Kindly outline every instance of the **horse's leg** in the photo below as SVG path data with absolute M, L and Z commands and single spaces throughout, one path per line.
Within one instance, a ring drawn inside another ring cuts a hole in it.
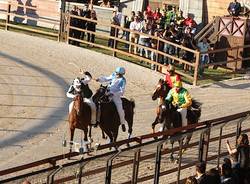
M 183 146 L 184 146 L 188 145 L 192 137 L 192 134 L 188 134 L 190 135 L 187 135 L 186 140 Z M 183 154 L 185 152 L 187 148 L 184 148 L 182 152 Z
M 74 135 L 75 127 L 70 127 L 70 154 L 72 152 L 73 140 Z M 70 160 L 70 157 L 69 158 Z
M 172 140 L 170 139 L 171 146 L 171 150 L 170 159 L 172 161 L 174 161 L 174 157 L 173 154 L 174 154 L 173 150 L 174 140 Z
M 84 133 L 84 141 L 83 142 L 84 146 L 83 144 L 84 148 L 84 152 L 87 152 L 88 150 L 88 142 L 89 144 L 88 139 L 88 135 L 87 137 L 88 133 L 88 127 L 86 127 L 83 129 Z
M 102 137 L 103 139 L 107 139 L 107 136 L 106 136 L 104 131 L 102 129 Z
M 156 120 L 152 123 L 151 127 L 152 125 L 152 132 L 155 133 L 155 127 L 158 123 L 158 116 L 154 119 Z

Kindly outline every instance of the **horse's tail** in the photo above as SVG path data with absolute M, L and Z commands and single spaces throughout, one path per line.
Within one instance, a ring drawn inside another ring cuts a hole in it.
M 192 99 L 192 106 L 193 112 L 197 115 L 195 116 L 199 119 L 201 115 L 201 109 L 202 103 L 194 99 Z
M 133 110 L 135 107 L 135 101 L 132 97 L 130 100 L 130 104 L 131 103 Z

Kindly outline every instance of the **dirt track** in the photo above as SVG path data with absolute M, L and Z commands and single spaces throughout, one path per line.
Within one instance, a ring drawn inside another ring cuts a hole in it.
M 126 97 L 135 99 L 136 105 L 136 109 L 134 125 L 134 135 L 141 135 L 151 132 L 151 124 L 154 118 L 156 102 L 151 101 L 150 95 L 161 75 L 144 68 L 123 61 L 109 56 L 57 42 L 30 36 L 10 32 L 0 31 L 0 76 L 1 80 L 0 105 L 1 109 L 0 114 L 0 170 L 40 159 L 57 154 L 61 154 L 63 151 L 61 144 L 62 138 L 67 127 L 67 114 L 69 101 L 65 95 L 69 85 L 77 73 L 77 69 L 67 63 L 73 62 L 82 67 L 97 77 L 103 74 L 110 74 L 116 66 L 124 65 L 127 71 L 126 77 L 127 83 Z M 250 106 L 250 80 L 233 80 L 219 83 L 205 87 L 198 87 L 186 86 L 191 89 L 192 96 L 203 103 L 201 120 L 210 119 L 248 110 Z M 101 141 L 100 133 L 98 129 L 94 129 L 94 141 Z M 91 89 L 96 89 L 99 84 L 93 81 L 90 85 Z M 126 134 L 121 132 L 119 139 L 126 138 Z M 77 131 L 76 137 L 80 138 L 80 133 Z

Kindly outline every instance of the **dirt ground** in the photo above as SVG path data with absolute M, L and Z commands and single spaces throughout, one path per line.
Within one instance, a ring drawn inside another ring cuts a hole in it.
M 67 151 L 61 145 L 64 135 L 68 136 L 67 131 L 67 123 L 68 105 L 70 101 L 66 96 L 66 92 L 71 82 L 78 74 L 78 69 L 68 63 L 72 62 L 76 64 L 92 74 L 96 78 L 102 75 L 110 75 L 118 65 L 126 67 L 126 75 L 127 83 L 125 96 L 134 99 L 136 104 L 133 135 L 136 136 L 151 133 L 151 124 L 155 117 L 155 112 L 156 102 L 152 101 L 150 96 L 157 82 L 163 75 L 154 72 L 148 69 L 99 53 L 49 40 L 6 31 L 0 31 L 0 84 L 1 88 L 0 97 L 0 170 L 34 161 L 62 153 Z M 190 90 L 193 97 L 203 103 L 201 120 L 205 120 L 228 115 L 249 110 L 250 104 L 250 79 L 240 79 L 221 82 L 203 87 L 185 86 Z M 99 129 L 93 129 L 94 141 L 103 143 Z M 90 87 L 95 91 L 100 84 L 92 80 Z M 81 135 L 80 131 L 77 131 L 75 137 L 76 141 L 80 139 Z M 126 133 L 120 132 L 119 140 L 127 137 Z

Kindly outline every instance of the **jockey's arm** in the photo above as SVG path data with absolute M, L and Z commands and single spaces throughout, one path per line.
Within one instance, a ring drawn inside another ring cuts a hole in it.
M 113 79 L 114 75 L 113 73 L 112 75 L 108 76 L 102 76 L 98 78 L 98 81 L 102 83 L 105 82 L 109 82 Z
M 172 88 L 168 93 L 167 97 L 165 99 L 166 102 L 171 103 L 173 99 L 172 90 Z
M 72 94 L 73 90 L 74 92 L 74 87 L 71 85 L 66 94 L 67 97 L 69 98 L 73 98 L 77 95 Z
M 184 94 L 185 101 L 186 102 L 179 107 L 183 108 L 187 108 L 191 106 L 192 104 L 192 99 L 190 94 L 188 91 Z

